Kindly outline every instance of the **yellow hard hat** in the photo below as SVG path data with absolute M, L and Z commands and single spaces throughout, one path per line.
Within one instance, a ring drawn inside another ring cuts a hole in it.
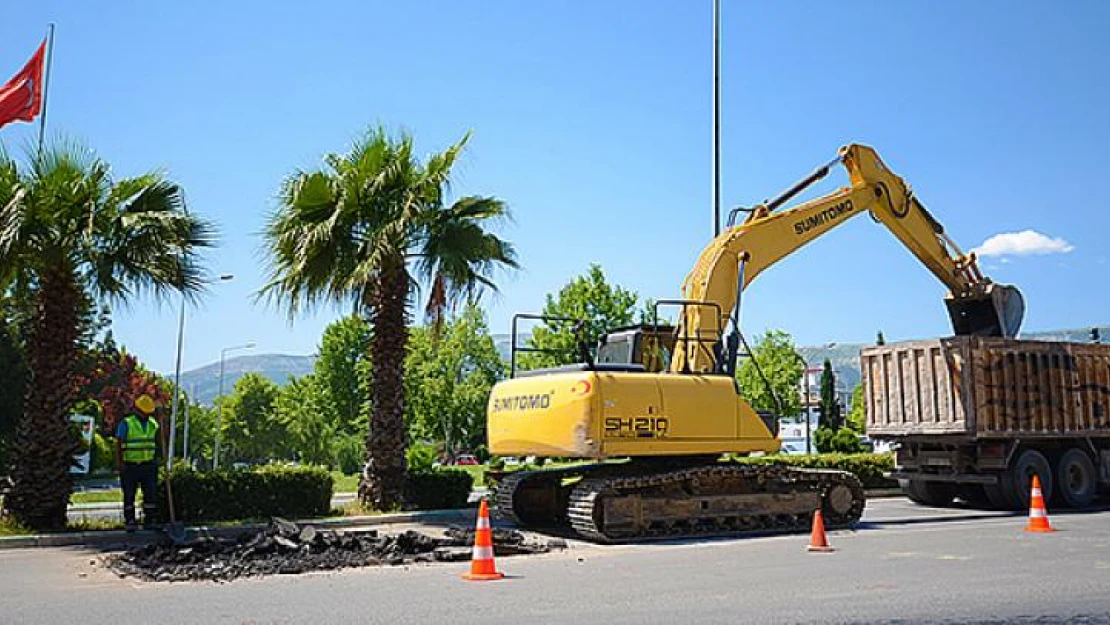
M 138 397 L 134 402 L 135 407 L 137 408 L 145 414 L 150 414 L 154 412 L 155 408 L 155 402 L 149 395 L 143 394 Z

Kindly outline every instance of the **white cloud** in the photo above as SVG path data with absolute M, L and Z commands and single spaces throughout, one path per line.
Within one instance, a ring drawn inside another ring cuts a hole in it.
M 1061 254 L 1073 251 L 1074 247 L 1062 238 L 1053 238 L 1033 230 L 1026 230 L 1019 232 L 1001 233 L 990 237 L 984 241 L 982 245 L 972 250 L 980 257 L 1030 255 Z

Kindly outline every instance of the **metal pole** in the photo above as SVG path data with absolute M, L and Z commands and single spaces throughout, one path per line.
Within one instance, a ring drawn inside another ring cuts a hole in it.
M 38 153 L 41 160 L 43 148 L 47 115 L 47 104 L 53 56 L 53 48 L 55 24 L 50 22 L 48 29 L 47 38 L 47 56 L 45 74 L 43 88 L 43 95 L 42 108 L 40 116 L 40 125 L 38 141 Z
M 213 470 L 219 467 L 219 456 L 221 437 L 223 402 L 222 398 L 223 394 L 224 363 L 226 351 L 226 348 L 221 351 L 219 382 L 219 387 L 217 400 L 218 408 L 218 414 L 216 431 L 215 436 L 215 442 L 213 462 Z
M 811 443 L 811 410 L 810 389 L 808 367 L 803 358 L 803 379 L 805 387 L 805 395 L 806 407 L 805 411 L 806 425 L 806 451 L 807 455 L 812 454 Z
M 183 452 L 182 456 L 186 463 L 191 465 L 189 458 L 189 440 L 190 418 L 189 401 L 186 401 L 184 405 L 184 417 L 183 448 Z M 195 384 L 192 384 L 190 392 L 190 397 L 195 397 Z
M 720 121 L 721 113 L 720 72 L 721 58 L 720 51 L 721 11 L 720 0 L 714 0 L 713 23 L 713 128 L 713 234 L 715 239 L 720 234 L 720 202 L 721 194 L 720 171 Z
M 171 420 L 168 451 L 166 461 L 167 470 L 171 468 L 175 451 L 177 418 L 180 398 L 180 379 L 186 304 L 185 296 L 182 295 L 178 330 L 174 385 L 174 393 L 171 412 Z

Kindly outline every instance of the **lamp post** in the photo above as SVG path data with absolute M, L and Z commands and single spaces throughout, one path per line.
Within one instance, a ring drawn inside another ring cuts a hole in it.
M 805 402 L 804 407 L 806 439 L 806 455 L 812 453 L 811 442 L 811 408 L 810 395 L 809 372 L 808 364 L 802 356 L 795 351 L 792 355 L 803 365 L 803 374 L 802 383 L 804 387 L 804 392 Z
M 255 342 L 249 342 L 242 345 L 224 348 L 221 350 L 219 384 L 219 388 L 217 400 L 218 408 L 218 413 L 213 460 L 213 470 L 219 467 L 219 455 L 221 440 L 223 398 L 223 381 L 225 369 L 225 364 L 226 354 L 230 352 L 247 349 L 251 349 L 255 347 Z
M 180 400 L 180 380 L 186 310 L 186 298 L 183 293 L 180 309 L 176 351 L 174 385 L 174 393 L 171 410 L 171 418 L 168 449 L 166 455 L 166 464 L 167 470 L 171 468 L 176 446 L 176 426 Z M 219 276 L 219 281 L 230 281 L 234 276 L 230 274 L 223 274 Z

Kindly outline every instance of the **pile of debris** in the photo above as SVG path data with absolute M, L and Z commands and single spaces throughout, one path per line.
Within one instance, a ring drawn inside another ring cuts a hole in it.
M 415 562 L 464 561 L 470 559 L 475 531 L 454 527 L 447 529 L 442 539 L 410 530 L 396 535 L 380 534 L 376 531 L 339 532 L 291 522 L 275 518 L 265 529 L 233 538 L 204 537 L 181 544 L 166 541 L 133 548 L 123 553 L 105 558 L 106 565 L 120 577 L 133 577 L 148 581 L 227 581 L 241 577 L 277 574 L 287 574 L 375 565 L 397 565 Z M 493 535 L 496 556 L 546 553 L 553 545 L 547 542 L 536 542 L 515 531 L 495 529 Z

